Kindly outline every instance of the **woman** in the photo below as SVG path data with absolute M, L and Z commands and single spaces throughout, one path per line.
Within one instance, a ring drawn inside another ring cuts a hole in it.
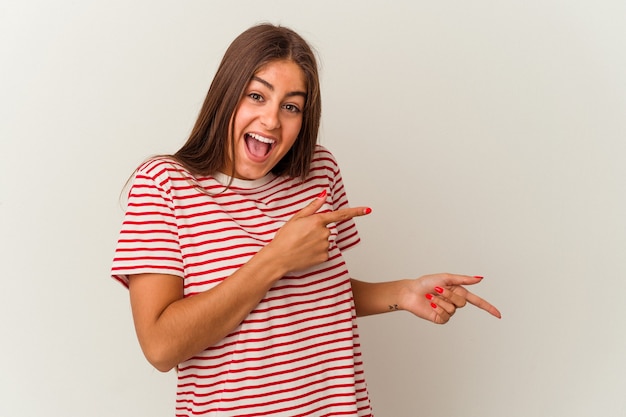
M 290 29 L 265 24 L 252 27 L 236 38 L 225 53 L 189 139 L 175 155 L 151 159 L 136 170 L 111 274 L 129 288 L 133 317 L 140 345 L 148 361 L 161 371 L 178 368 L 176 415 L 308 415 L 372 415 L 364 378 L 356 317 L 402 309 L 436 323 L 446 323 L 456 310 L 469 302 L 500 318 L 499 310 L 461 286 L 480 282 L 480 277 L 445 274 L 381 283 L 367 283 L 350 278 L 341 253 L 360 242 L 353 218 L 371 213 L 368 207 L 349 207 L 337 162 L 328 150 L 316 144 L 321 111 L 319 81 L 315 56 L 305 41 Z

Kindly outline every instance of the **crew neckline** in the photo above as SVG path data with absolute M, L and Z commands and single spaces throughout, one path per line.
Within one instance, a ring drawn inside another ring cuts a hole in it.
M 230 187 L 233 187 L 243 189 L 252 189 L 260 187 L 265 185 L 272 181 L 276 176 L 270 172 L 263 177 L 255 180 L 246 180 L 232 177 L 221 172 L 216 172 L 213 176 L 215 180 L 224 186 L 228 186 L 230 182 Z

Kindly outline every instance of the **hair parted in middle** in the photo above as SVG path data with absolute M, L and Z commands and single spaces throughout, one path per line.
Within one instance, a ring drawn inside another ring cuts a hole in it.
M 316 57 L 311 48 L 303 38 L 291 29 L 270 24 L 262 24 L 252 27 L 240 34 L 227 49 L 212 82 L 195 124 L 187 142 L 172 156 L 196 176 L 212 175 L 225 166 L 229 156 L 234 162 L 234 140 L 228 133 L 234 131 L 234 117 L 238 104 L 254 74 L 267 64 L 277 60 L 291 60 L 302 69 L 306 82 L 306 98 L 300 132 L 293 146 L 271 171 L 274 175 L 304 178 L 308 174 L 317 141 L 321 114 L 321 98 Z M 225 154 L 230 147 L 232 155 Z M 224 174 L 234 176 L 234 163 L 233 172 Z

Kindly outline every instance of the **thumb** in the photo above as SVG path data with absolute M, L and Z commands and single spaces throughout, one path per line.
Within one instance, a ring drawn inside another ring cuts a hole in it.
M 327 193 L 325 189 L 308 205 L 293 216 L 291 220 L 309 216 L 315 214 L 322 206 L 326 200 Z

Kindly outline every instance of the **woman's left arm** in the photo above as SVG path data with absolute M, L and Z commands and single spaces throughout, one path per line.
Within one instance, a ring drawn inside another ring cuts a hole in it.
M 442 273 L 423 276 L 416 279 L 405 279 L 396 281 L 372 283 L 352 279 L 351 281 L 357 316 L 364 316 L 399 310 L 406 310 L 419 317 L 438 324 L 445 324 L 458 308 L 465 306 L 468 302 L 486 311 L 496 317 L 501 318 L 500 311 L 490 303 L 467 290 L 463 285 L 474 285 L 481 281 L 482 277 Z

